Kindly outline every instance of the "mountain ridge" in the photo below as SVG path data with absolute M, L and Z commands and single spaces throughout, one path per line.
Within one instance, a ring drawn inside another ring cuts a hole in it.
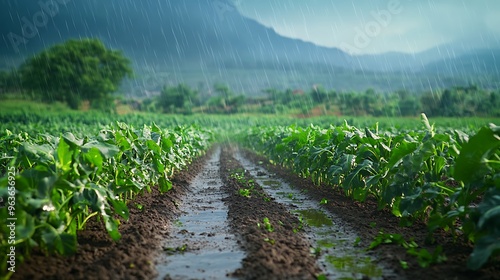
M 97 37 L 110 47 L 123 50 L 134 62 L 134 66 L 140 74 L 168 73 L 176 78 L 169 83 L 192 81 L 185 73 L 198 71 L 197 80 L 211 72 L 219 72 L 216 78 L 205 78 L 206 83 L 227 78 L 231 69 L 252 69 L 278 73 L 279 77 L 271 79 L 265 74 L 252 73 L 252 78 L 244 83 L 248 85 L 265 78 L 271 81 L 261 87 L 279 85 L 295 87 L 320 83 L 328 86 L 348 88 L 347 81 L 341 81 L 351 73 L 357 77 L 351 88 L 357 88 L 356 81 L 372 75 L 371 81 L 360 83 L 389 88 L 394 81 L 394 87 L 406 87 L 405 83 L 393 78 L 389 82 L 380 80 L 379 76 L 397 73 L 421 75 L 427 73 L 432 74 L 443 69 L 461 69 L 457 74 L 446 70 L 446 75 L 465 75 L 469 64 L 465 59 L 472 60 L 474 65 L 489 59 L 487 54 L 482 61 L 472 54 L 461 56 L 446 55 L 454 46 L 443 46 L 417 54 L 393 53 L 353 56 L 337 48 L 325 47 L 306 41 L 282 36 L 273 29 L 242 15 L 230 0 L 193 0 L 189 1 L 171 0 L 163 2 L 155 0 L 145 0 L 140 3 L 130 0 L 100 2 L 96 0 L 80 1 L 71 1 L 52 10 L 52 16 L 49 9 L 36 4 L 24 5 L 12 0 L 0 0 L 1 5 L 9 8 L 0 10 L 0 50 L 1 68 L 15 67 L 26 57 L 52 45 L 70 38 Z M 15 53 L 10 35 L 23 36 L 22 28 L 35 23 L 35 16 L 41 11 L 50 17 L 45 26 L 37 27 L 36 36 L 19 45 L 19 53 Z M 476 75 L 491 72 L 498 77 L 498 63 L 494 62 L 487 67 L 472 69 L 470 73 Z M 311 76 L 307 80 L 300 75 Z M 450 66 L 444 68 L 438 64 Z

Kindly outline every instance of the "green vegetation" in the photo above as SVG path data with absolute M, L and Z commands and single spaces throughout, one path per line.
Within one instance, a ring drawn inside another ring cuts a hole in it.
M 244 171 L 239 170 L 231 174 L 230 178 L 235 179 L 241 187 L 238 191 L 239 195 L 249 198 L 253 192 L 255 187 L 254 181 L 252 180 L 248 180 L 245 176 Z
M 9 218 L 17 218 L 15 230 L 15 243 L 11 243 L 8 237 L 12 235 L 6 223 L 1 226 L 0 246 L 5 253 L 11 246 L 15 245 L 20 260 L 29 255 L 32 247 L 38 247 L 50 254 L 70 255 L 76 252 L 77 240 L 77 231 L 83 229 L 89 220 L 95 218 L 101 219 L 113 241 L 121 238 L 118 229 L 120 219 L 127 220 L 129 215 L 127 203 L 137 195 L 156 186 L 164 193 L 173 187 L 170 179 L 176 171 L 188 165 L 192 159 L 201 155 L 208 147 L 213 135 L 207 130 L 192 126 L 179 126 L 166 130 L 154 124 L 137 129 L 127 124 L 119 123 L 104 127 L 96 134 L 88 133 L 83 126 L 85 137 L 79 138 L 69 132 L 58 135 L 43 134 L 13 133 L 8 130 L 0 138 L 0 196 L 7 201 L 8 197 L 15 195 L 15 208 L 5 207 L 0 209 L 0 218 L 5 221 Z M 7 272 L 5 254 L 2 258 L 2 272 Z
M 13 99 L 17 100 L 22 99 L 48 103 L 57 102 L 68 104 L 70 108 L 75 109 L 88 107 L 113 113 L 116 104 L 129 105 L 129 110 L 146 112 L 192 114 L 196 113 L 229 114 L 241 113 L 278 114 L 291 114 L 303 117 L 330 115 L 341 116 L 404 117 L 414 117 L 424 112 L 431 117 L 468 117 L 472 116 L 489 117 L 500 117 L 500 91 L 482 89 L 475 85 L 463 86 L 416 92 L 401 90 L 393 92 L 379 92 L 370 88 L 363 92 L 343 91 L 333 89 L 329 90 L 316 85 L 309 89 L 297 88 L 279 89 L 273 88 L 263 89 L 261 96 L 248 96 L 243 93 L 236 93 L 227 85 L 220 83 L 215 84 L 212 89 L 200 84 L 196 89 L 182 83 L 172 87 L 168 76 L 158 76 L 164 85 L 157 93 L 143 97 L 125 97 L 114 95 L 123 79 L 132 75 L 129 60 L 119 51 L 107 49 L 101 42 L 95 39 L 69 40 L 63 44 L 54 46 L 30 58 L 19 67 L 8 72 L 0 72 L 0 98 L 4 100 Z
M 158 98 L 158 105 L 162 108 L 164 113 L 182 113 L 187 114 L 192 113 L 192 109 L 194 105 L 193 102 L 197 97 L 197 92 L 193 90 L 186 85 L 180 84 L 176 87 L 166 87 L 162 90 L 161 94 Z
M 405 223 L 410 223 L 415 220 L 427 221 L 430 234 L 439 228 L 444 229 L 456 238 L 461 238 L 475 243 L 475 248 L 468 263 L 469 268 L 477 269 L 484 265 L 489 258 L 500 252 L 497 241 L 500 233 L 500 213 L 498 209 L 500 193 L 500 128 L 494 125 L 484 126 L 472 136 L 459 131 L 437 132 L 423 114 L 421 130 L 399 130 L 395 133 L 379 131 L 378 126 L 362 130 L 347 124 L 322 128 L 312 125 L 306 128 L 294 126 L 260 127 L 245 131 L 241 136 L 241 141 L 254 150 L 263 153 L 276 163 L 287 167 L 304 177 L 309 177 L 316 183 L 326 183 L 343 190 L 347 195 L 358 201 L 364 201 L 370 196 L 377 200 L 380 208 L 388 208 Z
M 408 242 L 399 234 L 388 234 L 381 232 L 379 233 L 373 242 L 370 244 L 369 249 L 373 249 L 383 244 L 397 244 L 405 248 L 408 255 L 416 257 L 418 262 L 420 266 L 424 268 L 428 267 L 432 264 L 439 263 L 446 261 L 447 257 L 443 254 L 443 250 L 441 246 L 437 246 L 433 253 L 431 253 L 425 249 L 418 249 L 418 244 L 412 240 Z M 409 267 L 405 261 L 399 261 L 403 268 Z
M 18 69 L 0 73 L 0 97 L 2 101 L 0 116 L 0 196 L 3 202 L 15 196 L 15 207 L 0 207 L 0 219 L 17 218 L 14 239 L 7 224 L 0 226 L 0 247 L 4 253 L 14 244 L 21 262 L 36 247 L 49 254 L 70 255 L 76 251 L 78 230 L 83 230 L 90 219 L 97 219 L 103 223 L 111 238 L 118 241 L 120 220 L 128 220 L 128 201 L 156 186 L 163 192 L 170 190 L 172 176 L 206 151 L 213 142 L 235 141 L 267 156 L 270 160 L 318 183 L 325 183 L 361 202 L 371 197 L 377 200 L 380 208 L 387 208 L 406 225 L 418 220 L 427 223 L 430 237 L 438 229 L 447 230 L 454 239 L 460 238 L 475 245 L 468 263 L 470 269 L 479 269 L 490 259 L 500 254 L 500 127 L 488 123 L 497 123 L 500 116 L 500 92 L 480 89 L 474 85 L 420 93 L 407 92 L 379 93 L 371 89 L 364 92 L 342 92 L 315 86 L 308 91 L 297 89 L 267 89 L 261 97 L 249 97 L 234 92 L 225 84 L 216 84 L 213 90 L 199 91 L 184 84 L 164 87 L 160 94 L 143 99 L 126 99 L 113 96 L 123 78 L 131 75 L 130 62 L 121 52 L 107 49 L 98 39 L 72 40 L 52 47 L 29 59 Z M 443 260 L 440 250 L 432 253 L 409 246 L 409 254 L 417 257 L 423 266 Z M 256 193 L 254 182 L 246 177 L 243 170 L 232 175 L 243 186 L 237 192 L 246 198 Z M 136 114 L 111 114 L 119 102 Z M 384 235 L 376 242 L 399 241 L 397 237 Z M 275 229 L 266 217 L 262 225 L 269 233 Z M 91 114 L 73 110 L 88 104 Z M 414 117 L 424 111 L 436 122 L 432 126 L 426 116 Z M 6 255 L 0 257 L 2 273 L 6 271 Z M 143 210 L 147 205 L 131 204 Z M 304 212 L 301 217 L 310 218 L 311 214 Z M 325 198 L 319 204 L 329 204 Z M 221 115 L 237 114 L 231 117 Z
M 498 254 L 497 241 L 500 232 L 498 223 L 499 131 L 497 126 L 485 126 L 489 122 L 499 122 L 494 119 L 435 119 L 436 125 L 431 125 L 427 119 L 398 118 L 349 118 L 350 126 L 343 118 L 323 117 L 308 119 L 241 115 L 229 117 L 212 115 L 170 116 L 150 114 L 119 115 L 96 112 L 92 114 L 74 111 L 54 112 L 49 109 L 35 113 L 38 109 L 21 110 L 12 105 L 11 112 L 0 112 L 0 196 L 6 201 L 8 196 L 9 170 L 15 170 L 17 228 L 16 233 L 16 245 L 20 256 L 27 257 L 34 246 L 49 253 L 70 254 L 76 249 L 76 231 L 83 229 L 90 219 L 98 219 L 104 223 L 110 235 L 115 239 L 119 238 L 117 216 L 126 221 L 128 210 L 127 202 L 135 196 L 156 186 L 165 192 L 171 187 L 170 179 L 174 172 L 185 167 L 191 160 L 204 152 L 213 141 L 237 140 L 259 152 L 267 155 L 273 162 L 287 166 L 304 176 L 308 176 L 317 182 L 327 182 L 361 202 L 369 196 L 377 198 L 381 207 L 387 207 L 406 224 L 418 219 L 428 221 L 430 233 L 439 228 L 447 230 L 457 238 L 467 239 L 476 245 L 469 263 L 470 268 L 480 268 L 489 258 Z M 239 192 L 242 196 L 252 195 L 255 185 L 251 179 L 245 178 L 244 170 L 237 170 L 232 178 L 245 185 Z M 1 229 L 1 249 L 8 247 L 8 228 L 4 225 Z M 0 215 L 4 220 L 9 214 L 7 208 L 0 208 Z M 414 251 L 424 259 L 425 252 Z M 131 204 L 138 209 L 149 206 Z
M 408 92 L 403 90 L 392 93 L 380 93 L 368 88 L 365 92 L 340 92 L 333 90 L 328 91 L 321 87 L 316 86 L 309 91 L 287 89 L 283 91 L 275 89 L 267 89 L 263 91 L 264 96 L 256 97 L 248 97 L 234 94 L 226 85 L 216 84 L 213 89 L 217 95 L 203 100 L 198 93 L 181 83 L 176 87 L 169 87 L 164 89 L 159 97 L 154 97 L 150 100 L 143 100 L 144 104 L 158 104 L 163 112 L 191 113 L 195 112 L 231 114 L 238 113 L 282 114 L 295 114 L 308 117 L 326 115 L 392 117 L 400 116 L 413 117 L 425 111 L 431 117 L 462 117 L 481 116 L 500 117 L 500 92 L 494 91 L 482 90 L 475 86 L 461 87 L 417 94 Z
M 274 228 L 271 223 L 269 219 L 270 218 L 265 217 L 264 219 L 263 217 L 263 227 L 269 232 L 273 232 L 274 230 Z M 260 223 L 258 226 L 260 227 Z
M 66 103 L 73 109 L 78 109 L 83 99 L 89 101 L 92 107 L 107 110 L 109 104 L 114 102 L 110 94 L 116 91 L 123 78 L 132 74 L 129 60 L 123 56 L 121 52 L 107 49 L 98 39 L 86 39 L 82 40 L 70 40 L 63 44 L 54 46 L 27 60 L 20 68 L 23 90 L 33 91 L 38 99 L 46 102 L 58 101 Z

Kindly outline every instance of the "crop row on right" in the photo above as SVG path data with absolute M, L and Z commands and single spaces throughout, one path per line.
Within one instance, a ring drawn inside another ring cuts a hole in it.
M 364 201 L 369 197 L 376 198 L 380 209 L 385 208 L 408 223 L 417 220 L 426 221 L 430 234 L 439 229 L 447 230 L 455 239 L 462 238 L 475 244 L 467 265 L 471 269 L 479 269 L 500 252 L 500 169 L 500 127 L 494 125 L 484 126 L 472 136 L 456 130 L 437 133 L 426 117 L 422 114 L 422 130 L 402 130 L 397 133 L 391 132 L 378 132 L 378 126 L 362 130 L 346 123 L 341 126 L 332 126 L 326 129 L 312 125 L 305 128 L 294 126 L 261 126 L 248 130 L 241 134 L 240 141 L 246 146 L 268 157 L 272 162 L 289 168 L 303 177 L 310 177 L 316 184 L 325 183 L 332 187 L 341 189 L 349 196 L 358 201 Z

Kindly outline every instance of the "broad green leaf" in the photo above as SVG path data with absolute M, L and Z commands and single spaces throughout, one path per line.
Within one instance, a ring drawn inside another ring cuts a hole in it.
M 119 131 L 115 133 L 115 137 L 117 146 L 121 148 L 119 149 L 122 151 L 127 151 L 131 149 L 132 147 L 130 140 L 122 134 L 123 133 Z
M 62 170 L 63 172 L 64 173 L 69 172 L 72 168 L 71 163 L 72 165 L 72 161 L 73 153 L 70 149 L 70 146 L 62 137 L 59 142 L 59 144 L 57 148 L 57 152 L 58 168 Z
M 413 152 L 418 148 L 419 144 L 416 142 L 409 142 L 405 140 L 401 140 L 403 141 L 399 142 L 397 147 L 392 149 L 391 157 L 390 158 L 389 163 L 389 167 L 392 168 L 397 164 L 407 155 Z
M 83 144 L 83 140 L 81 139 L 77 139 L 72 133 L 68 132 L 63 135 L 62 138 L 63 139 L 73 148 L 78 148 L 82 146 Z
M 114 219 L 106 215 L 103 215 L 103 217 L 105 224 L 106 229 L 111 238 L 115 241 L 118 241 L 121 237 L 121 235 L 119 231 L 118 230 L 118 222 Z
M 466 183 L 469 183 L 473 181 L 479 176 L 483 176 L 483 169 L 485 166 L 485 161 L 489 158 L 491 153 L 497 152 L 500 147 L 500 136 L 494 132 L 493 127 L 484 127 L 475 135 L 470 138 L 469 142 L 463 145 L 458 158 L 456 159 L 453 177 Z
M 58 246 L 58 251 L 61 255 L 66 256 L 70 256 L 75 254 L 77 250 L 77 245 L 78 247 L 76 235 L 67 233 L 61 233 L 58 238 L 60 240 Z
M 476 270 L 480 269 L 488 260 L 493 253 L 500 251 L 500 242 L 498 236 L 489 235 L 481 238 L 476 242 L 474 249 L 467 263 L 467 266 L 469 269 Z
M 172 183 L 170 180 L 164 178 L 160 178 L 158 184 L 159 184 L 159 188 L 160 192 L 164 193 L 169 191 L 173 188 Z
M 93 141 L 86 144 L 82 147 L 83 152 L 88 152 L 93 149 L 96 149 L 107 159 L 114 157 L 120 150 L 117 146 L 103 142 L 101 142 Z
M 161 152 L 162 151 L 160 146 L 152 140 L 147 140 L 146 143 L 147 147 L 156 154 L 160 154 Z
M 68 233 L 60 232 L 48 224 L 43 230 L 41 238 L 50 253 L 59 253 L 60 255 L 67 256 L 74 254 L 76 250 L 77 245 L 76 236 Z
M 16 239 L 18 240 L 22 240 L 30 238 L 34 235 L 35 231 L 35 221 L 34 217 L 25 212 L 21 211 L 20 210 L 16 216 L 17 217 L 16 226 Z
M 90 167 L 97 167 L 99 171 L 100 170 L 102 169 L 103 161 L 103 159 L 100 151 L 96 148 L 91 148 L 88 152 L 84 154 L 84 158 L 93 166 Z
M 114 212 L 121 216 L 123 219 L 128 220 L 129 218 L 129 210 L 125 202 L 113 199 L 111 199 L 111 204 L 112 202 Z

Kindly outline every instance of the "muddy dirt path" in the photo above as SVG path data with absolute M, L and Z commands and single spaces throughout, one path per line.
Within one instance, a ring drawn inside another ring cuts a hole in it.
M 359 234 L 335 214 L 329 212 L 321 206 L 329 202 L 325 199 L 322 203 L 308 197 L 304 191 L 297 187 L 289 185 L 281 178 L 270 172 L 259 164 L 249 161 L 239 150 L 234 156 L 263 189 L 278 202 L 285 205 L 289 211 L 299 217 L 304 223 L 303 231 L 314 247 L 314 252 L 318 257 L 318 261 L 327 279 L 360 279 L 367 278 L 376 279 L 387 278 L 401 279 L 401 276 L 396 275 L 393 270 L 377 260 L 372 251 L 368 252 L 363 248 L 359 246 L 360 240 Z
M 269 164 L 267 160 L 248 151 L 223 146 L 212 150 L 173 178 L 173 190 L 165 194 L 155 191 L 143 195 L 130 202 L 130 220 L 119 225 L 122 238 L 119 242 L 112 242 L 100 222 L 94 220 L 78 235 L 79 247 L 77 255 L 67 258 L 48 256 L 36 250 L 30 259 L 21 266 L 12 279 L 222 279 L 226 278 L 247 279 L 386 279 L 419 279 L 430 276 L 434 279 L 500 279 L 499 265 L 492 265 L 478 272 L 471 272 L 464 269 L 465 258 L 470 252 L 470 246 L 450 242 L 444 234 L 435 237 L 447 251 L 448 262 L 425 269 L 419 267 L 415 259 L 407 256 L 400 246 L 387 245 L 368 253 L 364 250 L 379 231 L 402 234 L 406 238 L 413 238 L 431 251 L 434 247 L 425 243 L 427 236 L 425 228 L 421 223 L 408 228 L 400 228 L 397 221 L 391 214 L 376 209 L 376 203 L 359 204 L 324 186 L 320 188 L 282 168 Z M 404 270 L 400 264 L 401 260 L 408 261 L 409 268 Z
M 179 207 L 181 212 L 180 216 L 175 222 L 171 233 L 163 245 L 163 251 L 156 267 L 158 274 L 157 279 L 224 279 L 229 278 L 229 274 L 238 269 L 245 254 L 238 244 L 235 236 L 230 230 L 227 222 L 228 208 L 223 201 L 225 194 L 222 190 L 222 182 L 219 172 L 221 148 L 217 148 L 212 154 L 202 170 L 193 180 L 190 184 L 187 192 Z

